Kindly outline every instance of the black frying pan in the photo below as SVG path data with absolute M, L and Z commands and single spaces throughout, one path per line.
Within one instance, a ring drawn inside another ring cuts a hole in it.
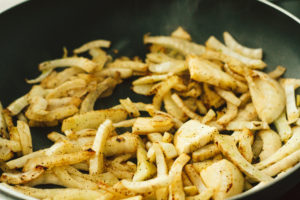
M 280 64 L 288 68 L 286 76 L 300 78 L 300 37 L 300 24 L 284 14 L 262 2 L 251 0 L 164 0 L 142 0 L 111 0 L 107 1 L 91 0 L 35 0 L 25 3 L 0 15 L 0 98 L 4 106 L 8 105 L 11 101 L 24 94 L 31 88 L 25 83 L 24 78 L 32 78 L 38 75 L 37 65 L 42 61 L 62 57 L 62 46 L 73 49 L 88 41 L 101 38 L 111 40 L 113 44 L 112 49 L 119 49 L 119 55 L 133 56 L 137 55 L 143 57 L 146 51 L 142 41 L 143 35 L 149 32 L 153 35 L 168 34 L 178 26 L 182 26 L 190 32 L 194 41 L 202 44 L 210 35 L 214 35 L 220 39 L 223 31 L 230 31 L 241 43 L 251 47 L 262 47 L 265 53 L 263 58 L 269 66 L 268 71 Z M 294 171 L 282 180 L 254 193 L 238 195 L 235 199 L 275 199 L 299 182 L 300 166 L 299 164 Z M 135 100 L 150 100 L 133 95 L 129 88 L 129 82 L 127 85 L 118 87 L 114 96 L 97 103 L 97 108 L 102 108 L 118 102 L 121 97 L 130 96 Z M 33 136 L 34 150 L 39 149 L 51 144 L 46 138 L 49 129 L 33 129 Z

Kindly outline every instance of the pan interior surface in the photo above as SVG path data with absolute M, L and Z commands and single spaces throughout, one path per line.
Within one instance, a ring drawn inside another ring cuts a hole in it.
M 40 62 L 61 57 L 63 45 L 71 50 L 88 41 L 99 39 L 106 39 L 112 41 L 111 54 L 113 49 L 118 49 L 117 57 L 122 55 L 132 57 L 137 55 L 143 58 L 147 50 L 143 43 L 143 35 L 147 33 L 154 35 L 167 35 L 180 25 L 191 34 L 193 41 L 203 44 L 211 34 L 221 40 L 223 31 L 228 31 L 242 43 L 249 47 L 261 47 L 264 51 L 264 60 L 268 65 L 268 70 L 272 70 L 278 65 L 282 65 L 287 68 L 286 77 L 300 78 L 300 37 L 300 25 L 287 16 L 260 2 L 251 0 L 240 1 L 236 0 L 171 0 L 160 1 L 118 0 L 105 1 L 89 0 L 85 1 L 79 0 L 66 1 L 54 0 L 50 1 L 40 0 L 32 0 L 5 12 L 0 17 L 0 42 L 1 46 L 0 51 L 1 58 L 0 63 L 0 88 L 1 100 L 4 106 L 28 92 L 31 86 L 26 84 L 25 78 L 31 79 L 39 74 L 37 67 Z M 292 174 L 261 191 L 238 196 L 235 198 L 250 199 L 262 199 L 278 197 L 298 182 L 295 178 L 300 176 L 300 170 L 295 170 Z M 117 103 L 119 99 L 129 96 L 135 101 L 152 101 L 149 99 L 135 95 L 130 89 L 130 83 L 128 82 L 117 87 L 113 96 L 97 102 L 96 108 L 105 108 Z M 50 129 L 40 128 L 32 129 L 34 150 L 45 148 L 51 144 L 46 136 Z

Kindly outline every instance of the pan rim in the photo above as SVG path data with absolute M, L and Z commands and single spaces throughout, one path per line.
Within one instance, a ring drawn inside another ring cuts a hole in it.
M 33 197 L 29 196 L 28 196 L 22 193 L 12 189 L 6 186 L 5 184 L 1 183 L 0 184 L 0 191 L 4 194 L 2 195 L 7 195 L 4 197 L 10 197 L 11 199 L 15 198 L 27 200 L 39 200 Z
M 262 3 L 268 6 L 269 6 L 274 9 L 286 15 L 287 16 L 292 19 L 299 24 L 300 24 L 300 18 L 299 18 L 290 12 L 283 8 L 277 5 L 269 0 L 270 1 L 266 0 L 257 0 L 257 1 Z
M 250 190 L 247 191 L 237 195 L 233 196 L 230 198 L 227 199 L 229 200 L 242 199 L 251 195 L 257 192 L 259 192 L 269 187 L 270 187 L 277 182 L 279 182 L 286 178 L 288 176 L 289 176 L 298 170 L 300 170 L 300 162 L 290 169 L 283 175 L 279 177 L 274 181 L 267 183 L 264 185 L 256 189 Z M 36 198 L 29 196 L 5 186 L 5 184 L 1 183 L 0 184 L 0 191 L 4 194 L 2 195 L 7 195 L 8 197 L 20 199 L 31 200 L 37 200 Z M 291 19 L 299 24 L 300 24 L 300 18 L 299 18 L 290 12 L 270 1 L 266 0 L 255 0 L 276 10 L 281 13 L 285 15 Z M 28 0 L 21 0 L 21 1 L 14 5 L 0 12 L 0 15 L 5 12 L 21 5 L 22 4 L 31 2 Z

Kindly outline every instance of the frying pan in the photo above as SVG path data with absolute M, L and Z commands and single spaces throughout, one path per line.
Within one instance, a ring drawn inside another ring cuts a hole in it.
M 108 1 L 90 0 L 47 0 L 32 0 L 5 12 L 0 17 L 0 98 L 5 107 L 12 101 L 27 92 L 31 86 L 25 84 L 25 78 L 32 78 L 38 75 L 37 65 L 42 61 L 62 57 L 62 46 L 73 49 L 88 41 L 101 38 L 111 40 L 113 45 L 111 49 L 119 49 L 118 56 L 123 55 L 131 57 L 137 55 L 143 58 L 146 51 L 142 41 L 143 36 L 146 32 L 155 35 L 168 34 L 178 26 L 183 26 L 191 35 L 195 42 L 202 43 L 212 34 L 221 40 L 223 31 L 229 31 L 243 44 L 250 47 L 262 47 L 264 51 L 264 61 L 269 65 L 267 70 L 271 70 L 277 65 L 282 65 L 288 68 L 286 76 L 300 78 L 300 37 L 300 27 L 299 20 L 280 11 L 261 1 L 247 0 L 240 1 L 236 0 L 150 0 L 112 0 Z M 257 191 L 241 194 L 231 199 L 275 199 L 287 191 L 299 182 L 300 168 L 299 164 L 285 176 L 281 178 L 276 182 Z M 130 83 L 128 82 L 117 88 L 113 96 L 97 102 L 96 108 L 103 108 L 117 103 L 119 98 L 129 96 L 134 100 L 150 101 L 149 99 L 135 95 L 130 90 Z M 34 150 L 45 148 L 51 144 L 46 138 L 46 133 L 49 133 L 50 129 L 36 128 L 32 129 Z M 1 187 L 2 191 L 12 198 L 27 198 L 19 194 Z

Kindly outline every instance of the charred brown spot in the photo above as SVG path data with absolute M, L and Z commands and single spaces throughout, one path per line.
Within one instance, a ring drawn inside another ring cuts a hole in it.
M 41 165 L 37 165 L 35 168 L 35 169 L 40 170 L 47 170 L 47 167 L 45 167 Z
M 226 191 L 226 193 L 229 192 L 230 188 L 231 189 L 233 185 L 234 184 L 230 183 L 227 188 Z
M 253 79 L 258 78 L 261 77 L 257 74 L 252 74 L 252 78 L 255 78 Z
M 259 127 L 261 125 L 258 123 L 253 123 L 254 126 Z
M 93 152 L 95 151 L 91 148 L 90 148 L 85 151 L 89 152 Z
M 116 140 L 118 142 L 124 142 L 125 140 L 125 138 L 121 137 L 117 137 Z

